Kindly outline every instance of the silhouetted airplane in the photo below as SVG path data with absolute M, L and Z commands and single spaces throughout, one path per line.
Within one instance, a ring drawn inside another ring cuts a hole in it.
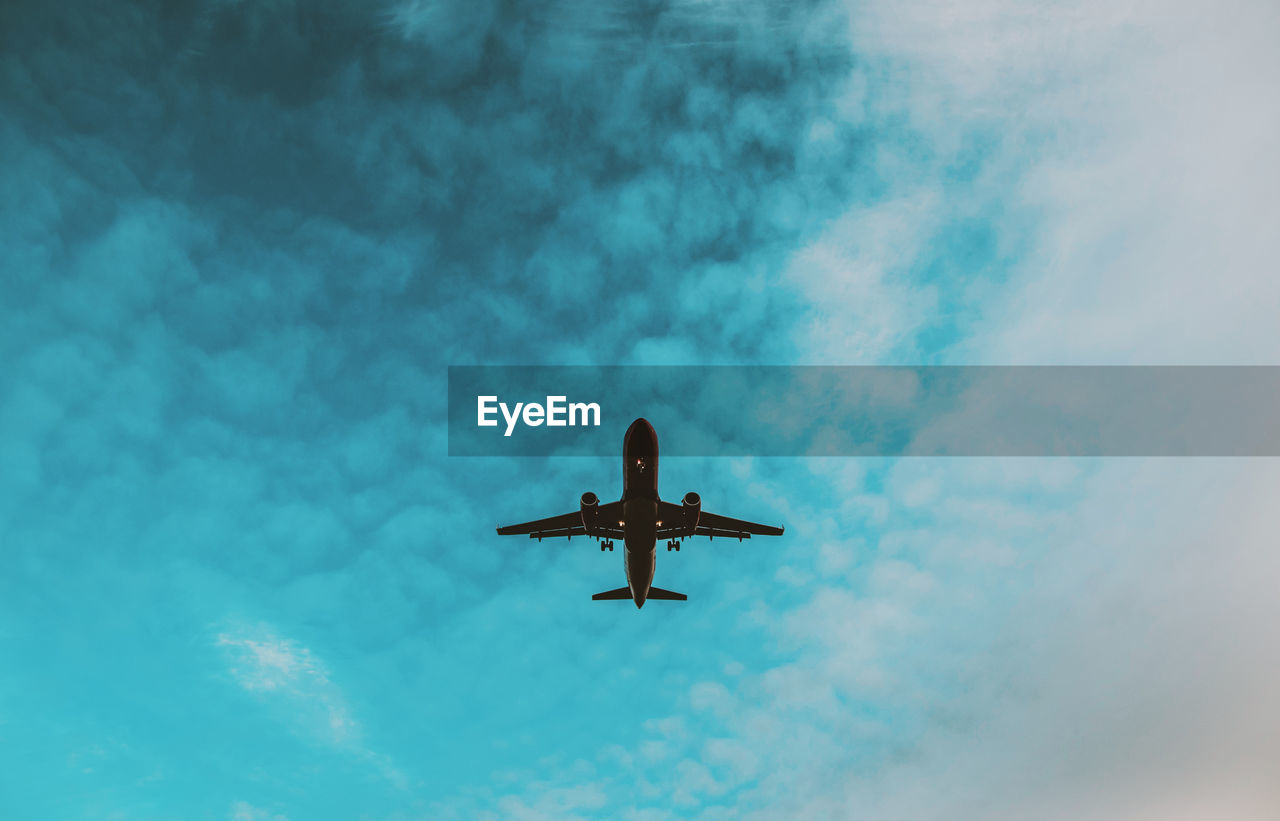
M 613 550 L 613 538 L 623 538 L 627 586 L 593 595 L 593 600 L 633 600 L 639 609 L 647 599 L 670 600 L 688 600 L 686 595 L 652 586 L 657 538 L 667 538 L 667 549 L 679 551 L 682 539 L 699 535 L 744 539 L 754 535 L 782 535 L 784 529 L 730 518 L 701 511 L 699 494 L 688 492 L 680 505 L 660 500 L 657 492 L 658 448 L 656 433 L 647 420 L 639 418 L 627 429 L 623 444 L 623 493 L 620 501 L 601 504 L 593 492 L 582 494 L 579 511 L 497 529 L 498 535 L 527 535 L 538 539 L 563 536 L 583 535 L 601 540 L 601 550 Z

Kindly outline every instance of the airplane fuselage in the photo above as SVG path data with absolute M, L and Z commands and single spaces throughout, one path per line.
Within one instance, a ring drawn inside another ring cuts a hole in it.
M 637 607 L 643 605 L 653 581 L 654 566 L 657 562 L 658 526 L 658 435 L 648 421 L 636 419 L 622 439 L 622 534 L 626 549 L 622 553 L 627 573 L 627 583 Z
M 645 419 L 637 419 L 628 429 L 624 437 L 623 454 L 623 502 L 624 559 L 627 582 L 637 607 L 642 606 L 650 590 L 655 571 L 658 498 L 657 484 L 658 468 L 658 446 L 656 432 Z

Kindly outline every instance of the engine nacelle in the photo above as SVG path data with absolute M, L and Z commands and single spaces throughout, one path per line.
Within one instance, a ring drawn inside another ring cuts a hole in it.
M 598 515 L 598 497 L 593 492 L 587 492 L 582 495 L 580 502 L 580 512 L 583 526 L 589 534 L 593 533 Z
M 691 535 L 698 525 L 700 514 L 700 505 L 701 503 L 700 496 L 695 492 L 690 491 L 684 496 L 682 505 L 683 509 L 682 514 L 684 532 Z

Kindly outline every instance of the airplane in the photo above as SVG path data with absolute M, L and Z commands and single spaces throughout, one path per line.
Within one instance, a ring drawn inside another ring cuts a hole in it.
M 783 535 L 783 528 L 744 521 L 701 511 L 701 498 L 696 492 L 688 492 L 679 505 L 661 500 L 658 495 L 658 442 L 655 430 L 645 418 L 638 418 L 626 430 L 623 443 L 623 493 L 620 501 L 601 504 L 595 493 L 587 492 L 581 496 L 579 511 L 514 525 L 496 528 L 498 535 L 527 535 L 536 539 L 581 535 L 600 540 L 600 551 L 613 550 L 616 537 L 624 540 L 624 562 L 627 586 L 593 595 L 592 600 L 633 600 L 638 609 L 648 600 L 687 600 L 687 595 L 652 586 L 657 538 L 667 538 L 667 550 L 679 551 L 682 539 L 698 536 L 736 538 L 740 541 L 753 535 Z

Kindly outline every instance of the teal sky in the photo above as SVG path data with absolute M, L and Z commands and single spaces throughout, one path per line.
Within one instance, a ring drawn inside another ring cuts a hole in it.
M 590 593 L 621 585 L 621 559 L 591 546 L 495 538 L 494 525 L 571 510 L 582 491 L 617 497 L 618 460 L 446 457 L 446 366 L 490 364 L 1280 364 L 1276 161 L 1279 15 L 1269 4 L 952 3 L 718 2 L 211 2 L 6 5 L 0 19 L 0 818 L 29 819 L 758 819 L 1274 818 L 1280 815 L 1276 531 L 1280 468 L 1270 459 L 668 459 L 661 466 L 665 498 L 696 488 L 711 511 L 787 525 L 783 539 L 694 545 L 659 557 L 656 584 L 689 593 L 690 602 L 633 608 L 589 601 Z

